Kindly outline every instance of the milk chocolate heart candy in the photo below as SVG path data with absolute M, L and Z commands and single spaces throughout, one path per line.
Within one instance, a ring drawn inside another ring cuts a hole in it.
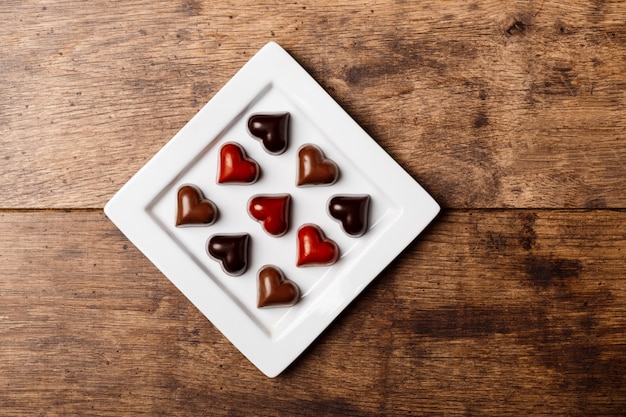
M 328 205 L 328 211 L 329 215 L 339 221 L 345 233 L 354 237 L 360 237 L 367 231 L 370 199 L 370 195 L 336 195 L 330 198 Z
M 289 137 L 289 113 L 283 113 L 279 114 L 256 114 L 251 116 L 248 121 L 248 130 L 251 135 L 261 141 L 265 150 L 270 154 L 277 155 L 284 153 L 288 147 Z
M 305 266 L 321 266 L 334 264 L 339 259 L 339 248 L 335 242 L 325 237 L 324 233 L 319 226 L 312 224 L 305 224 L 298 229 L 297 236 L 297 255 L 296 266 L 300 267 Z
M 230 275 L 237 276 L 244 274 L 247 269 L 248 263 L 248 249 L 250 237 L 248 234 L 236 234 L 226 235 L 215 235 L 210 238 L 207 245 L 207 251 L 210 256 L 221 264 L 223 271 Z
M 177 213 L 176 226 L 207 226 L 213 224 L 216 220 L 218 216 L 218 210 L 214 203 L 204 197 L 202 191 L 197 187 L 193 185 L 185 185 L 179 188 L 177 195 Z
M 297 303 L 300 298 L 300 291 L 298 286 L 293 282 L 287 279 L 279 268 L 271 265 L 266 265 L 259 270 L 257 276 L 257 283 L 258 287 L 257 298 L 257 304 L 258 308 L 291 306 Z
M 321 149 L 315 145 L 311 144 L 306 144 L 299 149 L 298 153 L 297 186 L 332 185 L 337 181 L 339 174 L 339 170 L 337 164 L 325 157 Z
M 236 143 L 230 142 L 223 145 L 220 149 L 217 182 L 221 184 L 229 183 L 234 184 L 251 184 L 257 181 L 260 173 L 260 169 L 257 163 L 246 155 L 245 151 L 242 146 Z
M 291 197 L 289 194 L 276 194 L 272 195 L 257 195 L 252 197 L 248 203 L 248 212 L 251 217 L 261 223 L 265 231 L 271 235 L 278 237 L 283 235 L 287 232 L 289 224 L 289 212 Z

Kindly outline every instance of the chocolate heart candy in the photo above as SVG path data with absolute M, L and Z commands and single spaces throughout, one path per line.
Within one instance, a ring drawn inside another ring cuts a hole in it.
M 273 195 L 257 195 L 252 197 L 248 203 L 248 212 L 251 217 L 261 223 L 262 226 L 266 232 L 273 236 L 282 236 L 287 232 L 289 224 L 289 211 L 291 198 L 289 194 L 277 194 Z
M 235 234 L 229 235 L 215 235 L 210 238 L 207 245 L 207 251 L 210 256 L 221 264 L 223 271 L 230 275 L 237 276 L 244 274 L 247 269 L 248 263 L 248 249 L 250 237 L 248 234 Z
M 260 269 L 257 275 L 258 292 L 257 295 L 257 304 L 258 308 L 291 306 L 297 303 L 300 298 L 300 291 L 298 286 L 293 282 L 287 279 L 279 268 L 271 265 L 266 265 Z
M 218 210 L 214 203 L 204 197 L 201 190 L 197 187 L 193 185 L 185 185 L 179 188 L 177 195 L 177 213 L 176 226 L 198 226 L 196 225 L 207 226 L 213 224 L 216 220 L 218 216 Z
M 297 236 L 297 257 L 296 264 L 298 267 L 307 266 L 321 266 L 334 264 L 339 259 L 339 248 L 335 242 L 325 237 L 324 233 L 319 226 L 312 224 L 305 224 L 298 229 Z
M 328 211 L 329 215 L 339 221 L 345 233 L 351 236 L 357 237 L 361 236 L 367 231 L 368 225 L 368 218 L 370 199 L 370 195 L 336 195 L 330 198 L 328 205 Z
M 257 163 L 246 155 L 245 151 L 242 146 L 236 143 L 230 142 L 225 144 L 220 149 L 217 182 L 221 184 L 227 183 L 240 184 L 250 184 L 256 182 L 260 173 L 260 169 Z
M 339 170 L 337 164 L 325 157 L 321 149 L 313 144 L 306 144 L 301 147 L 298 152 L 297 186 L 332 185 L 337 181 L 339 174 Z
M 288 147 L 289 137 L 289 113 L 283 113 L 279 114 L 256 114 L 251 116 L 248 121 L 248 130 L 251 135 L 261 141 L 265 150 L 270 154 L 277 155 L 284 153 Z

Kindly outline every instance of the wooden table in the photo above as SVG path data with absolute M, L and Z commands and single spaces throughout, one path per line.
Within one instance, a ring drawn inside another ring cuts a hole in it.
M 59 415 L 101 416 L 286 415 L 626 415 L 626 3 L 614 0 L 530 1 L 394 1 L 288 2 L 213 0 L 30 0 L 3 0 L 0 4 L 0 238 L 0 414 L 10 416 Z M 199 110 L 262 45 L 277 40 L 444 208 L 441 216 L 374 281 L 290 368 L 276 379 L 267 379 L 230 344 L 117 229 L 101 211 L 108 199 Z

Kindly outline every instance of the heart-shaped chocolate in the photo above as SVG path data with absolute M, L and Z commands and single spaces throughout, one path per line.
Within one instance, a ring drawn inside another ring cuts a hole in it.
M 201 190 L 196 185 L 185 185 L 179 188 L 177 195 L 177 213 L 176 226 L 207 226 L 213 224 L 216 220 L 218 216 L 218 211 L 216 205 L 211 201 L 205 198 Z
M 345 233 L 354 237 L 360 237 L 367 231 L 368 225 L 368 219 L 370 199 L 370 195 L 336 195 L 330 198 L 328 205 L 328 211 L 329 215 L 339 221 Z
M 210 237 L 207 246 L 208 254 L 214 259 L 220 263 L 223 270 L 229 275 L 238 276 L 243 274 L 247 270 L 248 262 L 248 249 L 250 237 L 248 234 L 226 234 L 222 235 L 214 235 Z
M 265 150 L 270 154 L 277 155 L 284 153 L 288 147 L 289 137 L 289 113 L 282 113 L 278 114 L 256 114 L 251 116 L 248 121 L 248 130 L 251 135 L 261 141 Z
M 276 194 L 272 195 L 257 195 L 252 197 L 248 203 L 248 212 L 251 217 L 259 222 L 268 234 L 278 237 L 283 235 L 287 232 L 289 224 L 289 212 L 291 197 L 289 194 Z
M 339 174 L 339 169 L 336 163 L 325 157 L 323 151 L 315 145 L 311 144 L 304 144 L 298 151 L 297 186 L 333 185 L 337 181 Z
M 257 304 L 258 308 L 273 307 L 280 307 L 291 306 L 297 303 L 300 298 L 300 292 L 299 288 L 294 282 L 287 279 L 278 267 L 270 265 L 266 265 L 259 270 L 257 276 L 258 289 L 257 298 Z
M 251 184 L 257 181 L 261 172 L 257 162 L 247 156 L 243 147 L 236 143 L 230 142 L 225 144 L 220 148 L 217 182 L 221 184 L 229 183 L 234 184 Z
M 297 236 L 297 253 L 296 266 L 300 267 L 305 266 L 322 266 L 335 264 L 339 257 L 339 248 L 335 242 L 325 237 L 324 233 L 319 226 L 312 224 L 305 224 L 298 229 Z

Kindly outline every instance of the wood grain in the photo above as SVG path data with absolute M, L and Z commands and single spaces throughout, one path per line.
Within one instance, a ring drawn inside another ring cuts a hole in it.
M 375 281 L 285 373 L 271 380 L 261 374 L 135 249 L 99 211 L 0 212 L 0 336 L 0 407 L 5 415 L 168 415 L 355 415 L 590 415 L 617 416 L 626 413 L 626 259 L 626 212 L 602 210 L 583 211 L 547 210 L 448 210 Z
M 7 24 L 0 28 L 0 208 L 99 208 L 224 85 L 227 80 L 267 41 L 278 40 L 367 131 L 447 208 L 545 207 L 626 207 L 625 187 L 626 141 L 626 9 L 621 1 L 569 1 L 564 4 L 544 1 L 394 1 L 322 3 L 295 2 L 279 5 L 266 1 L 141 0 L 128 2 L 98 0 L 86 3 L 72 0 L 32 1 L 4 0 L 0 5 L 0 16 Z
M 622 0 L 406 1 L 275 2 L 264 0 L 92 0 L 2 0 L 0 8 L 0 122 L 0 414 L 10 416 L 54 415 L 109 416 L 269 415 L 421 416 L 519 415 L 626 416 L 626 117 L 626 9 Z M 434 224 L 383 272 L 290 368 L 276 379 L 267 379 L 236 350 L 100 212 L 107 200 L 201 108 L 261 46 L 271 40 L 279 42 L 383 147 L 446 208 Z

